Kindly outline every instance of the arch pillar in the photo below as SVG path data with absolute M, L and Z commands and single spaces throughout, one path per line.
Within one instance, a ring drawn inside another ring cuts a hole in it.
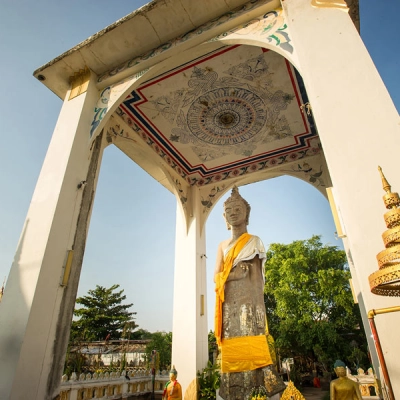
M 58 390 L 63 367 L 85 246 L 86 237 L 103 148 L 102 134 L 95 140 L 89 151 L 89 135 L 94 107 L 98 98 L 94 74 L 86 74 L 87 91 L 70 99 L 71 89 L 67 92 L 35 190 L 32 198 L 0 308 L 0 396 L 6 399 L 53 399 Z
M 340 210 L 347 239 L 346 247 L 349 260 L 354 266 L 352 273 L 356 275 L 359 288 L 359 302 L 364 304 L 366 311 L 399 304 L 395 299 L 374 295 L 370 291 L 368 276 L 378 269 L 376 254 L 384 248 L 381 235 L 386 228 L 383 219 L 385 209 L 382 201 L 383 191 L 377 167 L 381 166 L 394 191 L 400 191 L 400 176 L 398 172 L 398 156 L 400 152 L 400 129 L 398 113 L 362 41 L 345 8 L 335 6 L 336 2 L 325 1 L 325 6 L 312 7 L 310 0 L 285 0 L 282 4 L 286 15 L 294 47 L 298 56 L 300 72 L 304 81 L 323 148 L 335 192 L 335 202 Z M 393 313 L 376 317 L 376 323 L 394 392 L 400 394 L 400 367 L 397 359 L 400 349 L 397 330 L 392 328 L 400 325 L 400 315 Z M 375 371 L 379 373 L 379 367 L 375 361 Z
M 178 372 L 178 379 L 181 384 L 185 400 L 190 399 L 196 400 L 196 376 L 197 372 L 206 366 L 208 358 L 208 339 L 206 285 L 206 251 L 205 230 L 202 225 L 201 218 L 202 209 L 199 189 L 194 186 L 189 189 L 189 199 L 191 206 L 191 211 L 188 216 L 187 224 L 183 212 L 178 200 L 176 219 L 175 265 L 174 276 L 173 317 L 173 336 L 172 361 Z

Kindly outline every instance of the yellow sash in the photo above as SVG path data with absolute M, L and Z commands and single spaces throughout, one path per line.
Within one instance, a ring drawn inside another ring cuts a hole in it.
M 236 242 L 231 248 L 227 254 L 224 260 L 223 270 L 216 275 L 216 283 L 215 287 L 216 295 L 215 318 L 215 335 L 218 346 L 222 345 L 221 344 L 222 324 L 222 304 L 224 301 L 224 289 L 225 283 L 228 277 L 232 267 L 234 261 L 240 252 L 252 236 L 252 235 L 245 233 L 238 238 Z
M 239 372 L 253 370 L 273 364 L 269 350 L 268 344 L 265 335 L 260 335 L 258 336 L 251 336 L 235 337 L 222 340 L 221 351 L 222 351 L 221 364 L 221 372 L 226 373 Z

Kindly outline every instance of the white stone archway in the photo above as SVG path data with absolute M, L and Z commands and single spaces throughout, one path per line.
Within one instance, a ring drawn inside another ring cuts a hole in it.
M 216 200 L 233 185 L 253 182 L 284 174 L 301 175 L 312 184 L 319 167 L 324 179 L 333 186 L 336 203 L 342 216 L 345 241 L 360 302 L 366 310 L 393 305 L 393 300 L 371 295 L 367 276 L 376 270 L 375 256 L 381 249 L 382 216 L 381 191 L 376 169 L 381 164 L 394 188 L 400 186 L 400 178 L 396 176 L 399 129 L 397 112 L 348 14 L 344 2 L 297 0 L 274 1 L 256 0 L 249 2 L 235 0 L 230 7 L 222 0 L 210 2 L 209 7 L 181 9 L 177 1 L 163 2 L 157 0 L 128 17 L 117 26 L 96 36 L 35 72 L 35 76 L 65 100 L 34 195 L 0 310 L 3 323 L 0 328 L 1 362 L 8 367 L 0 376 L 0 391 L 10 398 L 51 398 L 56 394 L 79 277 L 86 236 L 102 152 L 112 142 L 177 196 L 177 209 L 173 361 L 179 368 L 186 399 L 195 398 L 195 375 L 207 359 L 207 318 L 202 306 L 205 301 L 205 240 L 203 227 Z M 396 360 L 397 345 L 395 330 L 384 329 L 399 321 L 399 316 L 390 315 L 377 321 L 394 389 L 400 390 Z M 118 53 L 104 51 L 106 41 L 115 42 Z M 202 111 L 211 102 L 218 112 Z M 312 115 L 306 116 L 305 104 L 311 105 Z M 235 104 L 235 108 L 223 106 L 225 99 Z M 19 385 L 18 376 L 24 376 L 26 385 Z M 72 265 L 65 261 L 73 249 Z M 223 132 L 232 126 L 238 127 L 224 136 Z M 214 135 L 213 128 L 220 129 L 220 138 Z M 118 47 L 125 38 L 130 46 Z M 296 74 L 293 65 L 300 71 L 301 77 Z M 299 158 L 303 164 L 296 170 Z

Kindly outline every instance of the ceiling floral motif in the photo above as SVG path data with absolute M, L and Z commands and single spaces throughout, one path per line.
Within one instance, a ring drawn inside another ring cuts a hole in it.
M 174 68 L 143 83 L 122 102 L 116 113 L 121 118 L 180 176 L 190 184 L 200 186 L 254 172 L 286 162 L 314 155 L 319 148 L 311 145 L 311 140 L 317 138 L 312 116 L 303 112 L 302 107 L 307 101 L 301 77 L 290 63 L 279 54 L 256 46 L 237 45 L 223 47 Z

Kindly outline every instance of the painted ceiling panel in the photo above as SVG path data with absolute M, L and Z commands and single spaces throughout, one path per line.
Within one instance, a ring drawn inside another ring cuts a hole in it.
M 292 161 L 319 150 L 317 135 L 312 119 L 304 111 L 304 105 L 307 101 L 301 78 L 292 65 L 277 53 L 255 46 L 238 45 L 224 47 L 183 64 L 144 83 L 125 99 L 117 112 L 166 162 L 191 184 L 203 184 L 226 178 L 236 170 L 246 168 L 256 171 L 262 167 L 271 166 L 283 159 Z

